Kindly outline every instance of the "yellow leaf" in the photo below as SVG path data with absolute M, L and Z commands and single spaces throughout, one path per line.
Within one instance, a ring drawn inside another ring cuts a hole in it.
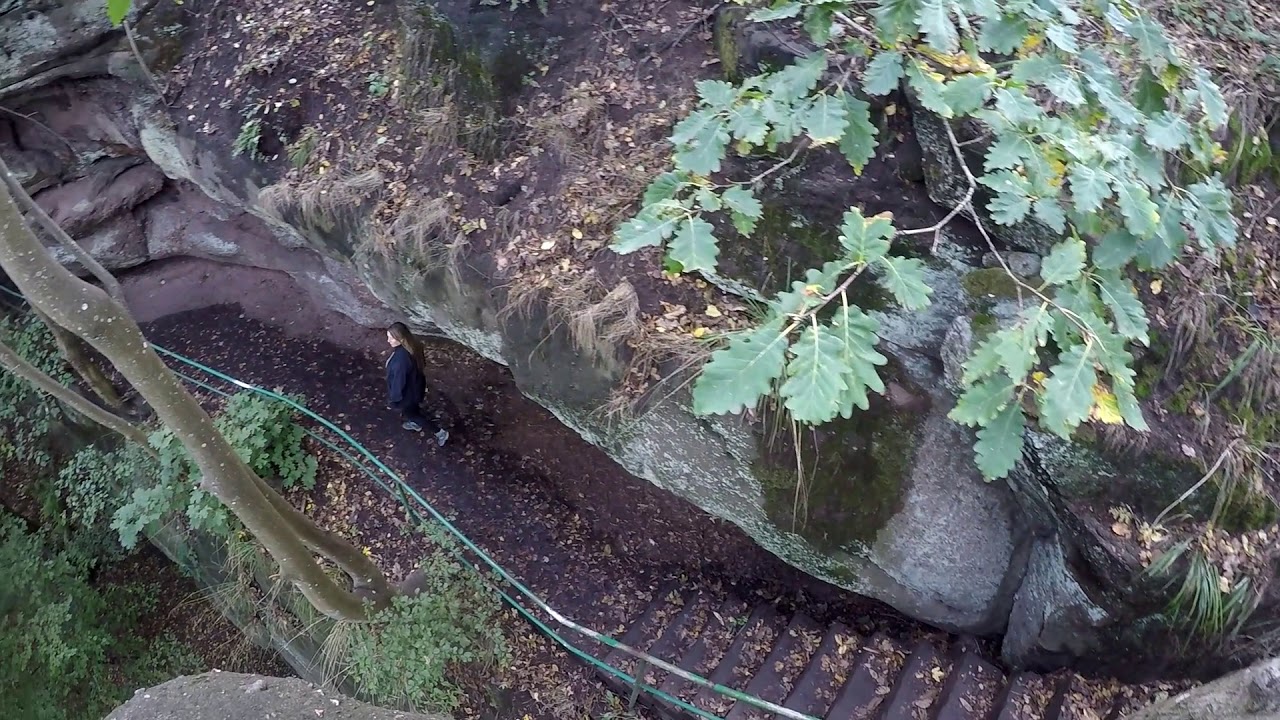
M 573 228 L 571 232 L 572 237 L 576 240 L 579 240 L 583 238 L 583 232 L 577 228 Z
M 542 242 L 540 246 L 541 250 L 551 250 L 555 245 L 555 240 L 547 240 Z
M 708 330 L 704 327 L 699 326 L 694 329 L 691 334 L 695 338 L 703 338 Z
M 887 116 L 893 116 L 896 112 L 896 104 L 890 102 L 885 108 L 883 112 Z
M 1031 33 L 1025 39 L 1020 48 L 1020 52 L 1024 54 L 1030 52 L 1040 45 L 1043 39 L 1041 35 L 1037 33 Z
M 1150 288 L 1151 292 L 1155 295 L 1159 295 L 1161 293 L 1163 285 L 1162 280 L 1158 278 L 1155 279 L 1150 282 Z
M 708 305 L 704 312 L 708 317 L 717 318 L 722 316 L 721 311 L 714 305 Z
M 1038 385 L 1042 385 L 1047 378 L 1047 374 L 1042 371 L 1034 371 L 1031 376 L 1032 380 Z
M 1091 410 L 1091 416 L 1098 421 L 1108 424 L 1117 425 L 1122 423 L 1123 419 L 1118 406 L 1118 401 L 1115 395 L 1107 388 L 1099 384 L 1094 384 L 1092 391 L 1094 404 Z
M 1129 537 L 1131 531 L 1128 525 L 1118 522 L 1112 525 L 1111 530 L 1117 537 L 1125 538 Z
M 487 230 L 487 224 L 484 218 L 479 219 L 479 227 L 483 230 Z

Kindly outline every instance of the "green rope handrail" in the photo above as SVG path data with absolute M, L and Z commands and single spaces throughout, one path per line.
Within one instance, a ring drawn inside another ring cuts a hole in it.
M 287 405 L 335 434 L 394 482 L 395 488 L 385 482 L 364 463 L 334 443 L 306 428 L 307 434 L 353 463 L 370 477 L 382 490 L 397 497 L 406 510 L 413 511 L 404 498 L 410 497 L 457 540 L 522 595 L 560 624 L 592 639 L 725 696 L 794 720 L 821 720 L 710 680 L 622 643 L 611 637 L 579 624 L 562 615 L 494 560 L 367 448 L 331 421 L 285 395 L 248 383 L 151 342 L 151 347 L 160 354 L 240 388 Z M 721 720 L 720 716 L 711 714 L 663 691 L 645 684 L 635 677 L 579 648 L 548 625 L 503 589 L 485 582 L 499 596 L 541 632 L 590 665 L 650 694 L 706 720 Z M 229 393 L 171 368 L 174 373 L 187 382 L 226 397 Z M 458 552 L 457 556 L 467 566 L 483 576 L 481 569 Z M 26 299 L 20 294 L 0 284 L 0 290 L 26 303 Z

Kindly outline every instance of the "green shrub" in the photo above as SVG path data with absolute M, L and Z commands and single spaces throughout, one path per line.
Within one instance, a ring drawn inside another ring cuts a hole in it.
M 135 456 L 141 471 L 123 470 L 137 477 L 155 478 L 155 483 L 133 488 L 115 512 L 111 525 L 126 548 L 134 547 L 144 530 L 173 512 L 182 511 L 193 530 L 228 537 L 235 525 L 233 517 L 220 501 L 200 487 L 198 468 L 174 433 L 165 429 L 152 433 L 150 440 L 160 457 L 154 468 L 145 457 Z M 315 486 L 317 459 L 304 447 L 305 431 L 295 420 L 293 410 L 285 404 L 245 392 L 232 396 L 215 419 L 215 425 L 250 468 L 266 480 L 277 479 L 286 488 L 300 485 L 308 489 Z M 85 505 L 94 506 L 91 498 L 85 498 Z
M 314 488 L 318 461 L 304 448 L 305 430 L 297 423 L 294 410 L 286 404 L 247 392 L 242 392 L 230 398 L 214 423 L 249 466 L 264 479 L 277 479 L 285 489 L 300 485 L 307 489 Z
M 0 435 L 0 468 L 10 463 L 43 469 L 51 465 L 52 459 L 46 446 L 46 439 L 52 427 L 63 415 L 58 404 L 42 394 L 25 380 L 0 368 L 0 426 L 5 429 Z M 26 360 L 64 385 L 72 385 L 73 377 L 62 359 L 52 336 L 36 317 L 29 315 L 21 317 L 0 317 L 0 340 Z
M 0 513 L 0 567 L 4 567 L 4 580 L 0 584 L 0 707 L 4 707 L 6 717 L 40 720 L 74 717 L 66 712 L 67 706 L 85 700 L 75 695 L 80 688 L 100 682 L 107 650 L 111 639 L 99 621 L 106 609 L 101 598 L 87 581 L 88 567 L 69 554 L 57 551 L 39 535 L 29 534 L 18 519 Z
M 394 599 L 392 607 L 380 612 L 369 625 L 360 627 L 350 649 L 350 672 L 352 679 L 378 703 L 420 711 L 450 712 L 458 707 L 463 693 L 456 680 L 477 667 L 484 668 L 503 665 L 507 662 L 507 643 L 498 620 L 501 606 L 477 575 L 439 552 L 424 563 L 426 583 L 420 595 L 413 597 L 401 596 Z

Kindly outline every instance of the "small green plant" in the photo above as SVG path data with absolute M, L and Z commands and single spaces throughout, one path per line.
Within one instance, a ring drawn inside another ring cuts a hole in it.
M 260 161 L 262 157 L 259 147 L 262 135 L 262 120 L 256 117 L 247 117 L 243 122 L 239 132 L 232 145 L 232 156 L 246 155 Z
M 0 426 L 5 429 L 0 435 L 0 469 L 10 464 L 46 469 L 50 467 L 53 459 L 48 451 L 46 440 L 53 425 L 63 417 L 59 404 L 44 395 L 18 376 L 0 368 Z M 0 317 L 0 342 L 65 386 L 73 385 L 73 375 L 61 357 L 52 335 L 34 314 L 17 317 Z
M 151 469 L 148 458 L 139 447 L 125 446 L 104 451 L 96 446 L 85 446 L 60 467 L 55 481 L 70 520 L 84 527 L 92 527 L 112 516 L 119 507 L 123 494 L 142 476 Z
M 1158 578 L 1166 578 L 1170 584 L 1177 582 L 1178 575 L 1173 571 L 1177 561 L 1186 558 L 1187 564 L 1176 593 L 1164 611 L 1171 625 L 1186 631 L 1188 643 L 1191 639 L 1225 640 L 1235 636 L 1256 606 L 1259 594 L 1254 591 L 1251 577 L 1239 577 L 1234 583 L 1229 583 L 1215 565 L 1199 541 L 1183 540 L 1165 551 L 1146 571 L 1147 575 Z
M 380 99 L 386 96 L 390 91 L 391 87 L 391 83 L 387 76 L 380 73 L 372 73 L 367 76 L 368 91 L 371 96 L 376 99 Z
M 453 712 L 463 697 L 457 680 L 477 670 L 504 665 L 509 661 L 506 639 L 498 619 L 502 607 L 476 574 L 438 551 L 422 564 L 426 582 L 419 595 L 395 597 L 392 607 L 378 614 L 370 624 L 359 627 L 349 646 L 350 677 L 379 703 L 421 711 Z
M 287 404 L 247 392 L 242 392 L 230 398 L 214 422 L 220 431 L 255 472 L 265 479 L 275 478 L 286 489 L 301 486 L 307 489 L 313 488 L 316 480 L 317 460 L 304 446 L 305 430 L 297 421 L 295 411 Z M 301 403 L 302 398 L 294 396 L 293 401 Z
M 26 531 L 20 521 L 0 511 L 0 567 L 4 567 L 4 581 L 0 583 L 0 683 L 0 702 L 7 716 L 41 720 L 59 720 L 76 716 L 68 710 L 84 702 L 78 691 L 83 687 L 100 681 L 111 639 L 101 623 L 107 607 L 88 581 L 89 568 L 78 559 L 60 551 L 43 537 Z M 100 708 L 81 708 L 87 714 Z
M 319 131 L 313 126 L 307 125 L 300 133 L 297 139 L 289 145 L 286 152 L 290 165 L 296 169 L 301 169 L 309 163 L 318 144 L 319 138 Z

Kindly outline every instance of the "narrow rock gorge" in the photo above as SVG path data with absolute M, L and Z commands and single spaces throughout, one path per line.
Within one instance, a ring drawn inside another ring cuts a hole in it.
M 659 18 L 638 25 L 596 2 L 553 0 L 547 13 L 453 0 L 378 0 L 366 3 L 136 2 L 129 17 L 145 67 L 96 1 L 0 3 L 0 151 L 38 204 L 108 269 L 122 271 L 179 257 L 285 272 L 318 303 L 370 328 L 403 318 L 507 368 L 520 390 L 631 473 L 744 530 L 759 545 L 811 575 L 949 632 L 1001 638 L 1001 659 L 1016 668 L 1077 667 L 1145 679 L 1173 670 L 1205 673 L 1228 662 L 1222 648 L 1197 646 L 1176 654 L 1165 611 L 1177 588 L 1142 571 L 1169 539 L 1139 544 L 1138 531 L 1202 479 L 1189 429 L 1171 422 L 1148 443 L 1092 425 L 1071 443 L 1032 428 L 1024 458 L 1008 481 L 984 482 L 973 460 L 973 432 L 949 420 L 963 363 L 976 342 L 1017 314 L 1016 290 L 974 228 L 960 216 L 937 234 L 912 238 L 934 293 L 928 310 L 907 313 L 866 290 L 862 306 L 880 322 L 887 389 L 866 412 L 822 427 L 796 444 L 769 406 L 740 416 L 701 417 L 692 412 L 688 379 L 707 353 L 695 337 L 742 327 L 761 294 L 784 288 L 838 245 L 839 214 L 853 204 L 920 228 L 940 221 L 962 193 L 962 170 L 945 143 L 946 122 L 903 94 L 872 103 L 882 142 L 876 157 L 859 176 L 824 151 L 764 183 L 765 216 L 754 240 L 726 249 L 719 276 L 669 278 L 656 255 L 614 255 L 608 237 L 669 158 L 668 128 L 690 106 L 693 81 L 791 62 L 807 41 L 721 6 L 663 2 Z M 1231 495 L 1223 524 L 1266 549 L 1275 533 L 1276 504 L 1263 493 Z M 1052 232 L 1020 226 L 998 238 L 1016 275 L 1035 279 Z M 1270 550 L 1244 564 L 1261 585 L 1255 623 L 1275 617 Z M 1200 521 L 1214 511 L 1213 492 L 1193 494 L 1179 510 Z M 735 168 L 753 175 L 768 166 L 760 159 L 737 158 Z

